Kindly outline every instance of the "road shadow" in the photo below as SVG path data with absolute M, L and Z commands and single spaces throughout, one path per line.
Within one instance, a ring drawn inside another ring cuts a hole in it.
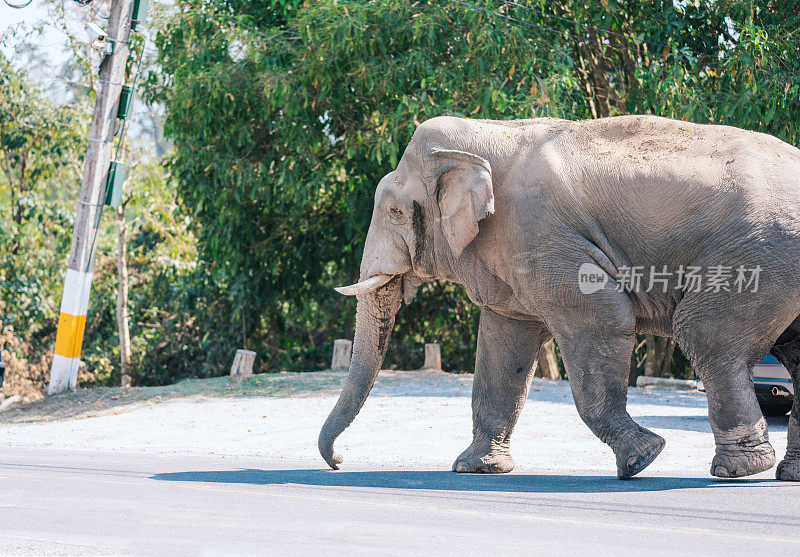
M 510 474 L 502 475 L 460 474 L 444 471 L 385 471 L 345 472 L 317 469 L 280 470 L 239 469 L 215 471 L 192 471 L 156 474 L 151 478 L 159 481 L 262 485 L 298 485 L 328 487 L 350 487 L 425 490 L 524 493 L 590 493 L 645 492 L 716 487 L 727 485 L 743 487 L 767 484 L 781 485 L 770 479 L 744 479 L 728 480 L 712 478 L 663 477 L 638 477 L 624 482 L 612 476 L 574 475 L 542 475 Z
M 770 430 L 781 431 L 786 431 L 788 428 L 789 419 L 789 415 L 777 417 L 767 417 L 765 418 L 770 429 Z

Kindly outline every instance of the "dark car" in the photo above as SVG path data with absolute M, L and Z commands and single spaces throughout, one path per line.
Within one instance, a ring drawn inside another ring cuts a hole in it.
M 772 355 L 767 355 L 753 369 L 755 392 L 764 416 L 782 416 L 791 410 L 795 394 L 793 383 L 789 372 Z

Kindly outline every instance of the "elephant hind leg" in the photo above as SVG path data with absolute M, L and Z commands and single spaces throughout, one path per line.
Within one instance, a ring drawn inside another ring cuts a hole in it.
M 786 455 L 779 464 L 776 473 L 777 480 L 787 480 L 800 481 L 800 347 L 800 337 L 785 343 L 781 343 L 782 337 L 770 351 L 790 373 L 793 381 L 795 395 L 788 426 L 788 439 Z
M 718 363 L 712 366 L 697 367 L 705 386 L 709 404 L 709 416 L 716 443 L 716 452 L 711 465 L 711 475 L 727 478 L 747 476 L 768 470 L 775 465 L 775 451 L 769 442 L 767 425 L 756 399 L 753 385 L 751 368 L 745 360 Z M 709 387 L 709 380 L 714 377 Z
M 749 322 L 737 313 L 721 311 L 725 304 L 708 297 L 687 297 L 677 306 L 673 321 L 673 331 L 680 348 L 690 360 L 704 384 L 708 401 L 709 422 L 715 438 L 716 448 L 710 471 L 712 475 L 727 478 L 747 476 L 768 470 L 775 464 L 775 453 L 769 442 L 767 425 L 756 399 L 752 376 L 752 366 L 764 346 L 764 332 L 756 329 L 743 329 L 742 324 Z
M 711 474 L 718 477 L 728 478 L 752 475 L 769 469 L 775 465 L 775 451 L 769 442 L 767 425 L 757 402 L 753 385 L 751 367 L 744 358 L 709 361 L 690 357 L 693 364 L 704 384 L 708 401 L 709 420 L 716 443 L 716 451 L 711 466 Z

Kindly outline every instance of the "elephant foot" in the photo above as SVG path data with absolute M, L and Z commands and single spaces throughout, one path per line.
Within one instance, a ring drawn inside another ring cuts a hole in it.
M 718 446 L 716 454 L 711 465 L 711 475 L 723 478 L 738 478 L 762 472 L 768 470 L 774 466 L 776 461 L 774 450 L 770 444 L 766 441 L 754 446 L 745 448 L 739 447 L 733 448 L 729 446 Z M 794 462 L 795 475 L 799 469 L 798 463 Z M 785 479 L 798 479 L 797 474 L 795 477 Z
M 796 460 L 783 459 L 779 464 L 776 471 L 776 477 L 778 480 L 791 481 L 800 481 L 800 459 Z
M 712 461 L 710 473 L 715 476 L 723 478 L 737 478 L 763 472 L 773 467 L 776 461 L 774 449 L 769 443 L 766 421 L 762 418 L 752 426 L 740 426 L 727 431 L 715 431 L 717 442 L 716 454 Z
M 452 471 L 460 473 L 491 473 L 495 474 L 511 472 L 515 465 L 514 461 L 509 452 L 507 447 L 503 448 L 494 447 L 489 443 L 474 441 L 456 460 L 452 467 Z
M 617 459 L 617 472 L 618 478 L 624 480 L 629 479 L 643 470 L 656 459 L 665 446 L 665 441 L 661 436 L 646 430 L 642 430 L 642 432 L 615 452 Z

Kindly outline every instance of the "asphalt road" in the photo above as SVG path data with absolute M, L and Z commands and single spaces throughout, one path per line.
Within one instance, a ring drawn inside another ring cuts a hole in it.
M 797 555 L 800 551 L 800 484 L 777 482 L 766 477 L 726 481 L 684 473 L 663 477 L 644 477 L 625 482 L 594 473 L 557 475 L 527 471 L 500 476 L 460 475 L 438 470 L 361 469 L 335 472 L 282 462 L 257 461 L 232 457 L 158 456 L 37 449 L 10 449 L 0 456 L 0 554 L 71 555 L 119 554 L 186 555 L 295 555 L 408 554 L 477 555 L 521 553 L 553 554 L 742 555 Z

